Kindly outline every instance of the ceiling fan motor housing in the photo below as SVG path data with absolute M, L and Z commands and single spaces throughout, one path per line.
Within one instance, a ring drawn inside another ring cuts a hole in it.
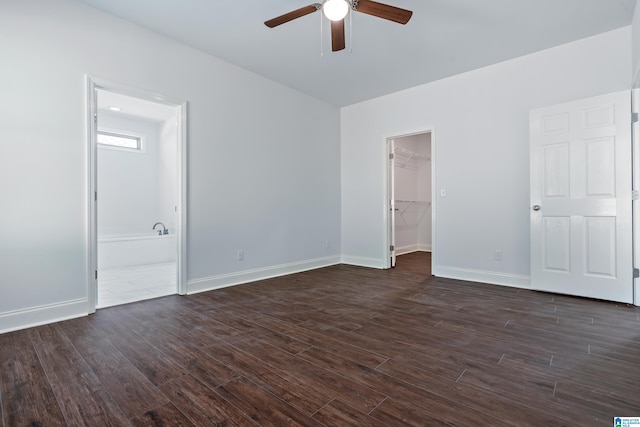
M 345 48 L 345 42 L 344 19 L 350 10 L 348 9 L 402 24 L 406 24 L 410 19 L 414 12 L 371 0 L 325 0 L 323 4 L 315 3 L 295 10 L 267 21 L 265 21 L 265 25 L 272 28 L 322 9 L 326 17 L 332 21 L 331 27 L 332 41 L 332 51 L 338 51 Z M 339 13 L 335 15 L 331 12 L 328 12 L 327 6 L 331 7 L 335 6 Z

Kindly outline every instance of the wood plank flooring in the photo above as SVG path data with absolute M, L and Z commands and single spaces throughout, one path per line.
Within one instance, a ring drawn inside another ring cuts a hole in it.
M 612 426 L 614 416 L 640 416 L 640 309 L 632 306 L 431 277 L 429 253 L 413 253 L 398 258 L 397 268 L 384 271 L 341 265 L 184 297 L 174 296 L 103 309 L 92 316 L 0 335 L 0 426 L 452 426 Z

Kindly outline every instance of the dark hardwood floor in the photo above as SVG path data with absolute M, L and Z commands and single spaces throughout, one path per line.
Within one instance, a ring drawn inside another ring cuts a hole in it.
M 185 297 L 174 296 L 99 310 L 96 315 L 0 335 L 0 398 L 2 426 L 374 426 L 613 426 L 613 416 L 640 416 L 640 310 L 632 306 L 431 277 L 429 254 L 417 253 L 400 256 L 396 269 L 384 271 L 341 265 Z

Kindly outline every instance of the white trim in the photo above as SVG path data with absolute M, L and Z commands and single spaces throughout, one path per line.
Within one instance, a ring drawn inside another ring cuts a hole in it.
M 187 119 L 187 102 L 185 101 L 177 105 L 177 124 L 178 150 L 177 157 L 178 177 L 179 181 L 178 185 L 177 204 L 177 251 L 178 255 L 177 260 L 177 290 L 179 295 L 186 295 L 187 291 L 187 270 L 186 266 L 187 246 L 187 195 L 188 185 L 187 162 L 188 132 L 187 131 L 188 126 Z
M 82 317 L 87 315 L 87 299 L 78 299 L 63 302 L 7 312 L 0 314 L 0 326 L 1 324 L 0 334 L 13 331 L 57 322 L 74 318 Z
M 417 244 L 415 245 L 411 245 L 400 247 L 396 247 L 395 252 L 396 250 L 396 255 L 398 256 L 418 251 L 418 246 Z
M 636 191 L 640 191 L 640 122 L 632 123 L 631 133 L 632 143 L 632 159 L 633 163 L 632 172 L 632 188 Z M 640 200 L 632 200 L 632 217 L 633 241 L 632 245 L 633 255 L 633 263 L 635 268 L 640 268 Z M 637 88 L 632 90 L 631 94 L 632 104 L 632 112 L 640 112 L 640 89 Z M 640 307 L 640 278 L 633 278 L 633 304 Z M 639 70 L 638 78 L 640 78 L 640 68 Z M 636 78 L 636 84 L 640 82 Z
M 86 269 L 85 276 L 87 280 L 87 314 L 95 313 L 97 302 L 97 280 L 95 276 L 95 271 L 97 271 L 97 206 L 94 199 L 94 195 L 97 188 L 97 169 L 96 165 L 97 153 L 97 121 L 95 118 L 98 110 L 97 103 L 96 83 L 87 74 L 85 77 L 86 120 L 85 125 L 85 134 L 87 142 L 86 147 L 85 168 L 87 180 L 86 183 L 86 222 L 85 226 L 86 234 Z
M 390 212 L 393 207 L 390 201 L 391 196 L 390 181 L 390 174 L 391 174 L 389 158 L 391 141 L 395 138 L 393 136 L 389 136 L 384 139 L 383 177 L 384 199 L 382 204 L 383 214 L 383 222 L 385 229 L 383 237 L 382 254 L 383 259 L 381 268 L 378 266 L 379 260 L 375 260 L 375 266 L 369 264 L 374 259 L 370 259 L 363 257 L 350 257 L 343 254 L 342 257 L 344 263 L 362 266 L 387 269 L 392 267 L 391 253 L 390 249 L 393 239 L 391 227 L 392 219 Z M 348 259 L 353 259 L 353 262 L 348 261 Z M 363 260 L 367 264 L 362 264 Z
M 386 222 L 387 224 L 387 231 L 388 241 L 386 247 L 388 248 L 387 261 L 387 268 L 391 267 L 395 267 L 397 261 L 396 234 L 396 202 L 395 189 L 396 185 L 395 172 L 396 165 L 395 154 L 396 154 L 395 139 L 387 139 L 387 148 L 386 152 L 387 156 L 387 192 L 386 200 L 388 204 L 386 211 L 388 218 Z
M 97 101 L 97 93 L 98 89 L 142 99 L 174 107 L 176 111 L 178 147 L 177 160 L 178 178 L 177 221 L 176 227 L 177 241 L 177 285 L 176 290 L 178 294 L 186 294 L 187 287 L 186 280 L 187 217 L 186 213 L 187 207 L 187 102 L 144 90 L 130 87 L 103 79 L 86 75 L 86 89 L 87 109 L 86 113 L 87 161 L 86 169 L 87 177 L 87 265 L 88 313 L 95 313 L 97 302 L 97 282 L 93 272 L 97 270 L 97 213 L 94 195 L 97 189 L 96 163 L 97 159 L 97 145 L 96 141 L 97 125 L 94 119 L 94 115 L 98 114 Z
M 332 256 L 279 265 L 278 265 L 209 277 L 194 280 L 187 282 L 187 294 L 191 294 L 213 290 L 242 284 L 301 272 L 334 265 L 339 264 L 341 259 L 337 256 Z
M 438 242 L 437 237 L 437 231 L 438 229 L 436 220 L 437 216 L 438 195 L 436 181 L 437 173 L 436 175 L 437 161 L 436 150 L 437 146 L 436 141 L 436 131 L 435 126 L 431 126 L 431 187 L 431 234 L 431 247 L 428 249 L 432 252 L 431 261 L 431 271 L 433 272 L 437 263 L 438 255 L 437 246 Z
M 497 285 L 527 289 L 531 289 L 531 281 L 530 276 L 505 273 L 490 271 L 444 266 L 436 266 L 433 270 L 433 275 L 439 277 L 483 283 Z
M 385 255 L 385 259 L 381 260 L 376 258 L 362 257 L 358 256 L 342 255 L 342 263 L 345 264 L 358 266 L 379 269 L 384 269 L 388 268 L 388 261 Z
M 401 247 L 396 248 L 396 255 L 398 256 L 410 253 L 417 252 L 431 252 L 431 245 L 425 244 L 415 244 L 417 245 L 412 245 Z

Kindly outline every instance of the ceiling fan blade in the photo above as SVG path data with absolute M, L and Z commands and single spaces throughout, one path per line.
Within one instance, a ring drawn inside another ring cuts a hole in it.
M 265 25 L 270 28 L 273 28 L 280 25 L 290 21 L 315 12 L 319 9 L 320 4 L 311 4 L 313 5 L 306 6 L 282 15 L 264 22 Z
M 412 11 L 407 10 L 370 0 L 359 0 L 355 8 L 356 11 L 360 12 L 402 24 L 406 24 L 410 19 L 413 13 Z
M 345 28 L 344 19 L 338 21 L 331 21 L 331 29 L 332 47 L 332 51 L 337 51 L 345 49 Z

